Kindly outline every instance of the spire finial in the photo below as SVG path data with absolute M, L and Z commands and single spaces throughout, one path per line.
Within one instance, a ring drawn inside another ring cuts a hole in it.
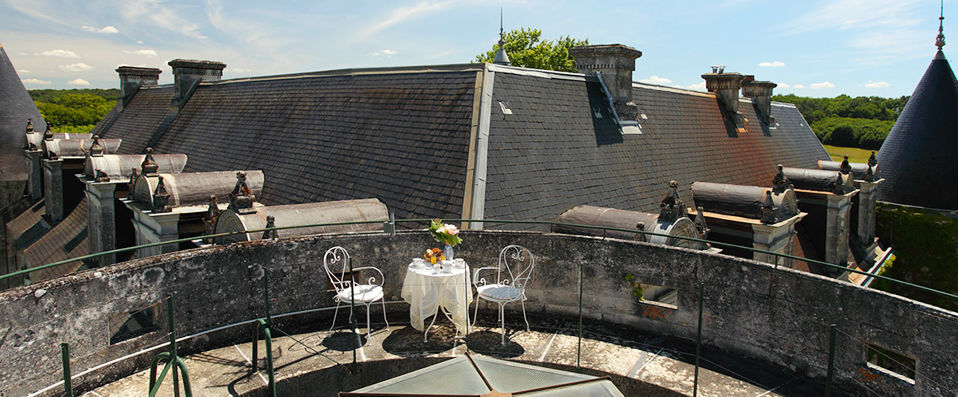
M 938 34 L 936 38 L 936 45 L 939 51 L 941 51 L 943 46 L 945 46 L 945 37 L 943 33 L 943 19 L 944 21 L 943 12 L 943 0 L 942 0 L 940 6 L 939 29 Z
M 500 39 L 498 43 L 498 49 L 495 56 L 493 63 L 501 65 L 510 65 L 510 61 L 508 56 L 505 51 L 504 47 L 505 43 L 504 37 L 503 18 L 503 12 L 501 7 L 500 12 Z

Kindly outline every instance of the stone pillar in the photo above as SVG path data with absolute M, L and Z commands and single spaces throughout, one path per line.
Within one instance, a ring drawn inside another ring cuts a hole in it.
M 876 203 L 878 195 L 878 185 L 885 179 L 881 179 L 871 182 L 863 180 L 856 180 L 855 185 L 859 189 L 858 202 L 858 239 L 864 248 L 867 248 L 873 244 L 875 238 L 876 218 Z
M 87 181 L 85 191 L 88 204 L 88 230 L 90 253 L 96 253 L 116 249 L 115 220 L 115 184 L 107 182 L 95 182 Z M 116 262 L 116 254 L 111 254 L 98 257 L 97 262 L 98 266 L 106 266 Z
M 44 185 L 45 209 L 48 220 L 51 224 L 56 224 L 62 220 L 64 216 L 63 181 L 63 170 L 62 172 L 63 161 L 58 159 L 43 159 Z
M 38 150 L 25 150 L 24 154 L 29 163 L 28 188 L 28 196 L 32 204 L 43 197 L 43 180 L 42 151 L 37 149 Z
M 136 223 L 135 228 L 137 231 L 137 245 L 148 244 L 179 239 L 178 229 L 179 213 L 172 212 L 164 213 L 154 213 L 146 211 L 134 210 Z M 137 249 L 137 257 L 140 258 L 178 251 L 178 244 L 169 244 L 166 245 Z
M 782 221 L 774 224 L 752 223 L 753 241 L 752 248 L 785 254 L 792 255 L 795 235 L 795 224 L 808 214 L 801 213 Z M 758 252 L 753 252 L 753 259 L 759 261 L 767 263 L 775 264 L 777 259 L 778 266 L 792 267 L 792 260 L 788 258 L 782 258 L 774 255 Z
M 857 189 L 845 194 L 827 194 L 826 227 L 825 250 L 825 261 L 834 264 L 847 267 L 850 250 L 849 244 L 851 207 L 853 197 L 860 191 Z

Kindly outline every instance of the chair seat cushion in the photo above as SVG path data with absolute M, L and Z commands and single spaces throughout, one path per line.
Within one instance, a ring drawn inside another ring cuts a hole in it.
M 497 302 L 501 302 L 518 301 L 523 296 L 520 290 L 512 286 L 499 284 L 491 284 L 477 287 L 479 296 L 484 299 Z
M 350 302 L 353 296 L 355 296 L 355 302 L 367 303 L 376 301 L 382 299 L 384 295 L 382 287 L 375 285 L 356 285 L 354 295 L 350 288 L 343 289 L 337 294 L 337 298 L 342 302 Z

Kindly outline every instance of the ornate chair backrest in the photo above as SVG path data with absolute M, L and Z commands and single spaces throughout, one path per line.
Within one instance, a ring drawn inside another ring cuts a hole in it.
M 497 283 L 502 284 L 510 284 L 514 287 L 522 291 L 533 281 L 533 272 L 535 263 L 533 254 L 526 248 L 516 245 L 509 245 L 500 252 L 497 276 Z
M 352 282 L 351 277 L 348 279 L 344 276 L 348 272 L 349 264 L 349 254 L 343 247 L 338 246 L 328 249 L 324 256 L 323 264 L 330 281 L 337 293 L 350 287 Z

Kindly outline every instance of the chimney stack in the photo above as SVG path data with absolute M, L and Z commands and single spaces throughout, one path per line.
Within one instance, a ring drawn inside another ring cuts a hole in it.
M 723 65 L 712 66 L 712 73 L 706 73 L 701 76 L 706 82 L 707 91 L 715 93 L 723 110 L 732 119 L 737 129 L 744 133 L 744 117 L 738 110 L 739 91 L 746 76 L 739 73 L 726 73 Z
M 619 116 L 620 120 L 636 120 L 638 115 L 638 108 L 632 99 L 632 73 L 635 69 L 635 60 L 641 56 L 642 52 L 631 47 L 620 44 L 613 44 L 609 45 L 591 45 L 574 47 L 568 51 L 575 59 L 576 68 L 580 73 L 587 74 L 599 72 L 611 95 L 615 109 Z
M 743 96 L 751 98 L 752 102 L 761 121 L 767 125 L 774 123 L 774 119 L 771 115 L 771 100 L 773 89 L 778 85 L 770 81 L 755 81 L 753 76 L 747 76 L 746 80 L 742 85 L 741 91 Z
M 172 69 L 174 77 L 174 96 L 171 102 L 171 106 L 181 108 L 188 100 L 201 81 L 219 81 L 226 66 L 224 63 L 215 61 L 192 60 L 176 59 L 168 63 Z
M 149 68 L 126 66 L 121 66 L 116 69 L 120 79 L 121 99 L 121 108 L 126 106 L 141 87 L 156 87 L 158 84 L 158 80 L 161 70 L 154 68 Z

